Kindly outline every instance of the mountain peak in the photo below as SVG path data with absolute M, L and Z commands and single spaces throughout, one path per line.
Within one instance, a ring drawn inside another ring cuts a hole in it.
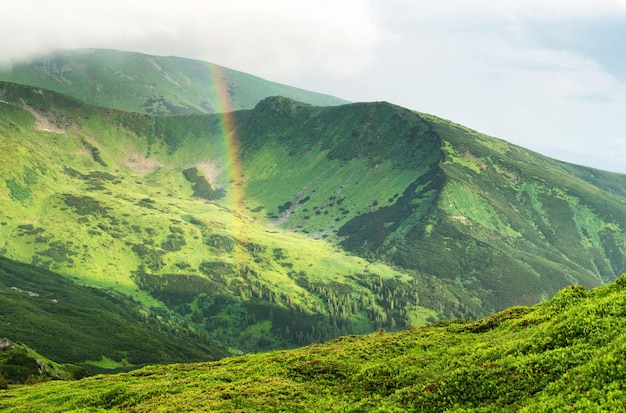
M 269 111 L 280 112 L 293 112 L 299 109 L 312 106 L 312 105 L 292 99 L 292 98 L 281 96 L 270 96 L 263 99 L 256 105 L 254 109 L 261 112 Z

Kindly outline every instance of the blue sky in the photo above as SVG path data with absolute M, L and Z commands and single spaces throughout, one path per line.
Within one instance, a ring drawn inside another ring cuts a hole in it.
M 353 101 L 386 101 L 455 121 L 471 128 L 563 160 L 626 173 L 626 4 L 626 0 L 499 0 L 267 0 L 263 1 L 245 0 L 107 0 L 95 3 L 75 0 L 7 1 L 0 19 L 0 60 L 5 62 L 60 48 L 100 47 L 195 58 L 209 61 L 272 80 L 341 97 Z

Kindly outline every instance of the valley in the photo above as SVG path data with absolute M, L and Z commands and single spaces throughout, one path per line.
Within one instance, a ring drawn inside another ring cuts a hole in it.
M 9 85 L 3 91 L 6 100 L 14 93 L 27 98 L 41 113 L 46 112 L 54 124 L 64 123 L 66 134 L 40 130 L 31 111 L 7 105 L 7 123 L 22 132 L 17 146 L 15 136 L 3 142 L 11 147 L 5 165 L 11 165 L 5 181 L 9 190 L 3 202 L 2 251 L 4 256 L 62 274 L 80 284 L 131 297 L 165 320 L 207 334 L 237 352 L 298 345 L 351 333 L 363 333 L 383 327 L 399 328 L 410 323 L 423 324 L 438 317 L 436 311 L 419 305 L 416 292 L 410 291 L 416 283 L 410 275 L 382 263 L 348 255 L 328 241 L 278 228 L 262 216 L 254 220 L 254 208 L 239 211 L 244 201 L 233 197 L 232 183 L 213 181 L 220 200 L 204 200 L 211 185 L 202 173 L 209 161 L 194 154 L 219 154 L 210 162 L 225 166 L 224 143 L 191 136 L 193 146 L 172 150 L 178 143 L 157 141 L 151 132 L 178 127 L 181 118 L 172 118 L 172 123 L 151 123 L 155 118 L 82 106 L 78 108 L 56 106 L 58 96 Z M 194 120 L 199 124 L 191 133 L 216 127 L 219 118 L 208 116 Z M 137 152 L 159 168 L 141 173 L 135 170 Z M 104 356 L 120 361 L 119 349 L 112 349 Z M 101 354 L 92 354 L 89 359 L 100 358 Z M 111 131 L 109 124 L 119 125 Z

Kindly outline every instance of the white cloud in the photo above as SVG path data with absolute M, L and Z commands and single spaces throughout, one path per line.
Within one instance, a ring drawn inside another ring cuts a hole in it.
M 365 1 L 357 0 L 335 1 L 331 0 L 201 1 L 145 1 L 109 0 L 105 2 L 91 2 L 68 0 L 43 2 L 30 0 L 22 0 L 13 7 L 5 9 L 0 19 L 0 37 L 14 40 L 5 44 L 0 52 L 0 59 L 17 58 L 58 48 L 98 47 L 134 50 L 157 54 L 168 54 L 202 59 L 246 70 L 258 75 L 275 78 L 288 77 L 294 73 L 319 71 L 323 73 L 344 76 L 363 72 L 368 68 L 373 58 L 374 47 L 382 33 L 373 21 L 370 8 Z
M 587 151 L 599 147 L 599 134 L 612 133 L 611 128 L 624 131 L 613 108 L 624 104 L 625 86 L 598 61 L 583 50 L 561 48 L 543 42 L 533 32 L 537 21 L 549 21 L 556 27 L 573 19 L 591 19 L 609 16 L 626 15 L 626 1 L 583 1 L 561 2 L 540 0 L 508 1 L 467 0 L 435 1 L 379 0 L 375 4 L 385 30 L 393 33 L 380 48 L 386 66 L 379 71 L 392 74 L 389 88 L 372 91 L 377 95 L 387 95 L 387 99 L 396 98 L 399 104 L 439 115 L 502 138 L 527 146 L 549 142 L 573 150 Z
M 304 1 L 276 0 L 252 3 L 239 0 L 225 3 L 218 14 L 233 17 L 216 21 L 209 34 L 216 56 L 222 62 L 238 67 L 255 67 L 257 74 L 283 79 L 302 73 L 312 74 L 316 72 L 341 76 L 359 74 L 368 69 L 374 57 L 374 47 L 382 34 L 372 19 L 371 11 L 366 2 L 357 0 L 343 1 L 324 0 L 320 1 L 310 0 Z

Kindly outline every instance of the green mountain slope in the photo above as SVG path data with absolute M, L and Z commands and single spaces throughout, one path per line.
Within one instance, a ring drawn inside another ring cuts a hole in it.
M 310 343 L 350 333 L 364 333 L 381 328 L 400 328 L 411 324 L 422 325 L 440 316 L 420 302 L 419 295 L 437 302 L 438 294 L 429 292 L 438 281 L 410 274 L 373 261 L 345 254 L 334 244 L 259 223 L 232 201 L 233 183 L 220 187 L 223 178 L 206 172 L 225 168 L 224 143 L 209 134 L 222 119 L 213 115 L 185 117 L 155 117 L 99 109 L 59 95 L 5 83 L 0 90 L 1 99 L 19 104 L 0 103 L 0 124 L 2 167 L 0 172 L 5 190 L 0 195 L 0 254 L 59 273 L 79 283 L 132 296 L 153 316 L 164 317 L 243 352 Z M 178 141 L 155 133 L 170 133 L 188 122 L 191 126 L 185 129 L 189 139 L 200 139 L 192 145 L 177 146 Z M 219 203 L 196 196 L 209 194 L 225 194 Z M 48 355 L 43 347 L 36 350 Z M 119 356 L 110 358 L 121 363 Z
M 101 49 L 80 49 L 60 51 L 28 61 L 14 63 L 7 67 L 0 68 L 0 80 L 44 88 L 71 95 L 83 101 L 101 106 L 136 112 L 173 114 L 192 113 L 210 113 L 252 108 L 262 99 L 269 96 L 283 96 L 318 105 L 339 105 L 347 102 L 341 99 L 272 82 L 247 74 L 209 63 L 185 58 L 152 56 L 138 53 Z
M 0 390 L 8 389 L 9 384 L 22 384 L 27 383 L 31 384 L 49 380 L 70 380 L 79 379 L 85 377 L 87 373 L 85 369 L 81 367 L 69 364 L 60 364 L 40 355 L 32 349 L 23 344 L 11 341 L 7 339 L 0 339 Z
M 221 358 L 229 354 L 227 349 L 205 336 L 194 333 L 184 326 L 167 319 L 150 314 L 141 303 L 115 292 L 79 286 L 73 282 L 55 273 L 0 257 L 0 304 L 2 319 L 2 334 L 39 350 L 48 358 L 60 363 L 80 365 L 90 373 L 126 367 L 131 368 L 150 363 L 164 363 L 183 360 L 196 361 Z
M 242 352 L 307 344 L 347 334 L 364 333 L 381 328 L 395 330 L 452 317 L 483 316 L 516 304 L 529 305 L 546 299 L 568 284 L 594 286 L 617 277 L 625 268 L 624 176 L 561 163 L 443 120 L 384 103 L 352 104 L 335 107 L 317 107 L 278 97 L 264 99 L 255 108 L 222 115 L 156 116 L 96 108 L 57 93 L 3 83 L 0 92 L 0 176 L 6 188 L 0 195 L 0 253 L 12 259 L 50 269 L 92 287 L 108 288 L 131 296 L 153 310 Z
M 531 304 L 547 298 L 566 285 L 576 283 L 592 286 L 616 278 L 626 267 L 624 256 L 624 176 L 562 163 L 434 117 L 419 114 L 385 103 L 355 104 L 332 108 L 316 108 L 281 99 L 270 99 L 259 104 L 255 110 L 234 114 L 244 159 L 245 187 L 249 207 L 263 210 L 266 219 L 283 227 L 326 238 L 361 256 L 372 257 L 434 277 L 458 288 L 455 293 L 461 303 L 442 310 L 448 315 L 483 315 L 517 304 Z
M 611 285 L 588 290 L 581 286 L 568 287 L 547 302 L 533 307 L 515 307 L 476 322 L 458 321 L 391 334 L 380 332 L 365 336 L 349 336 L 323 344 L 292 350 L 237 357 L 209 363 L 147 367 L 133 372 L 113 376 L 88 378 L 75 382 L 51 382 L 33 386 L 16 388 L 0 393 L 0 407 L 7 412 L 38 410 L 52 412 L 89 411 L 212 411 L 393 412 L 413 411 L 436 412 L 540 412 L 621 411 L 626 403 L 624 357 L 626 318 L 626 280 L 623 276 Z

